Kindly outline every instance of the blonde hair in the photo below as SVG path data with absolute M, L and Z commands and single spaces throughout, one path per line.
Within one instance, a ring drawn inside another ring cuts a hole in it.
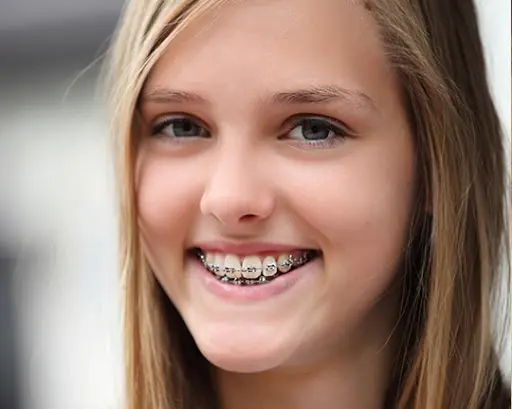
M 492 312 L 494 290 L 499 283 L 500 266 L 506 244 L 505 188 L 506 178 L 502 130 L 486 83 L 486 72 L 474 5 L 471 0 L 385 0 L 365 3 L 379 25 L 383 43 L 390 61 L 400 81 L 417 148 L 418 168 L 421 185 L 417 209 L 429 208 L 431 212 L 417 212 L 412 244 L 407 250 L 403 305 L 404 344 L 396 366 L 396 375 L 389 386 L 389 402 L 400 409 L 472 409 L 504 407 L 510 399 L 499 374 L 497 349 L 492 344 Z M 221 6 L 228 0 L 130 0 L 127 5 L 113 45 L 109 63 L 112 129 L 116 145 L 120 207 L 120 253 L 125 292 L 126 373 L 128 409 L 180 409 L 213 408 L 218 404 L 206 361 L 200 354 L 183 322 L 151 272 L 142 253 L 137 222 L 136 189 L 136 164 L 138 139 L 137 100 L 146 78 L 168 44 L 193 20 L 207 11 Z

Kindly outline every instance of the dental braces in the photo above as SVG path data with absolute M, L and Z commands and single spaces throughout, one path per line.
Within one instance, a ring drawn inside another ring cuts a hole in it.
M 294 257 L 290 255 L 278 265 L 282 269 L 279 270 L 277 263 L 265 267 L 267 275 L 264 275 L 263 271 L 263 267 L 259 269 L 255 267 L 243 268 L 239 269 L 224 267 L 222 270 L 223 275 L 220 275 L 221 270 L 219 266 L 206 263 L 206 257 L 202 252 L 198 251 L 198 257 L 205 268 L 213 274 L 221 282 L 239 285 L 253 285 L 266 283 L 303 265 L 312 260 L 317 253 L 314 251 L 306 251 L 299 257 Z M 260 274 L 257 278 L 253 279 L 243 277 L 243 273 L 255 273 L 260 269 Z M 238 273 L 242 277 L 236 278 L 231 278 L 226 275 L 235 273 Z

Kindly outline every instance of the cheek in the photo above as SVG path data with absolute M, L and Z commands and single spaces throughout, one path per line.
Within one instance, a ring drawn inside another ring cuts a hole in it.
M 323 165 L 323 169 L 310 173 L 305 171 L 298 177 L 301 181 L 301 196 L 295 198 L 295 206 L 306 222 L 316 230 L 325 250 L 326 262 L 333 261 L 349 274 L 357 274 L 359 279 L 384 277 L 393 272 L 403 250 L 410 220 L 415 191 L 415 165 L 412 144 L 404 142 L 398 151 L 395 146 L 392 151 L 382 144 L 356 149 L 338 161 Z M 347 277 L 344 273 L 339 277 Z
M 189 172 L 181 166 L 168 159 L 155 157 L 146 159 L 140 168 L 137 196 L 138 203 L 139 221 L 145 236 L 153 242 L 165 241 L 166 245 L 169 246 L 184 239 L 192 221 L 194 210 L 193 204 L 198 194 L 194 177 L 194 173 Z
M 147 155 L 139 167 L 137 193 L 139 222 L 144 253 L 154 273 L 171 300 L 175 301 L 180 299 L 184 293 L 183 275 L 179 273 L 183 267 L 185 241 L 195 217 L 194 213 L 197 194 L 196 181 L 201 179 L 184 164 L 159 155 Z
M 319 172 L 304 172 L 301 176 L 302 196 L 295 196 L 295 207 L 302 218 L 316 233 L 324 250 L 325 273 L 322 278 L 322 303 L 321 314 L 313 321 L 323 328 L 317 333 L 330 334 L 335 337 L 334 342 L 339 342 L 339 332 L 334 333 L 329 328 L 341 328 L 349 335 L 357 328 L 365 328 L 372 332 L 376 340 L 380 340 L 379 330 L 385 333 L 394 323 L 398 294 L 393 291 L 388 291 L 397 273 L 406 240 L 415 193 L 415 167 L 412 147 L 405 145 L 403 153 L 395 151 L 390 155 L 383 149 L 368 150 L 361 148 L 360 154 L 349 155 Z M 317 342 L 328 342 L 330 335 Z

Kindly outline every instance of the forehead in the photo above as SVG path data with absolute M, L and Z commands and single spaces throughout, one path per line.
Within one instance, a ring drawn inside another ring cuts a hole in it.
M 202 94 L 217 93 L 216 85 L 220 85 L 225 96 L 231 90 L 237 91 L 243 83 L 246 93 L 253 95 L 262 89 L 275 90 L 321 85 L 327 82 L 366 93 L 366 89 L 376 86 L 391 85 L 393 81 L 393 74 L 385 56 L 377 25 L 363 3 L 352 0 L 253 0 L 249 1 L 232 1 L 205 13 L 184 28 L 177 37 L 173 39 L 153 69 L 146 83 L 146 88 L 154 89 L 172 87 L 187 88 Z

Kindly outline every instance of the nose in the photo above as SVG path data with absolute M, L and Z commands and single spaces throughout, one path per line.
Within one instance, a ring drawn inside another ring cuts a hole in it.
M 226 149 L 217 154 L 213 160 L 211 171 L 207 178 L 207 182 L 200 203 L 200 209 L 203 214 L 214 218 L 222 224 L 224 228 L 229 228 L 232 232 L 241 227 L 254 224 L 265 220 L 273 213 L 275 206 L 275 198 L 273 190 L 265 173 L 265 166 L 268 166 L 256 152 L 249 149 Z

